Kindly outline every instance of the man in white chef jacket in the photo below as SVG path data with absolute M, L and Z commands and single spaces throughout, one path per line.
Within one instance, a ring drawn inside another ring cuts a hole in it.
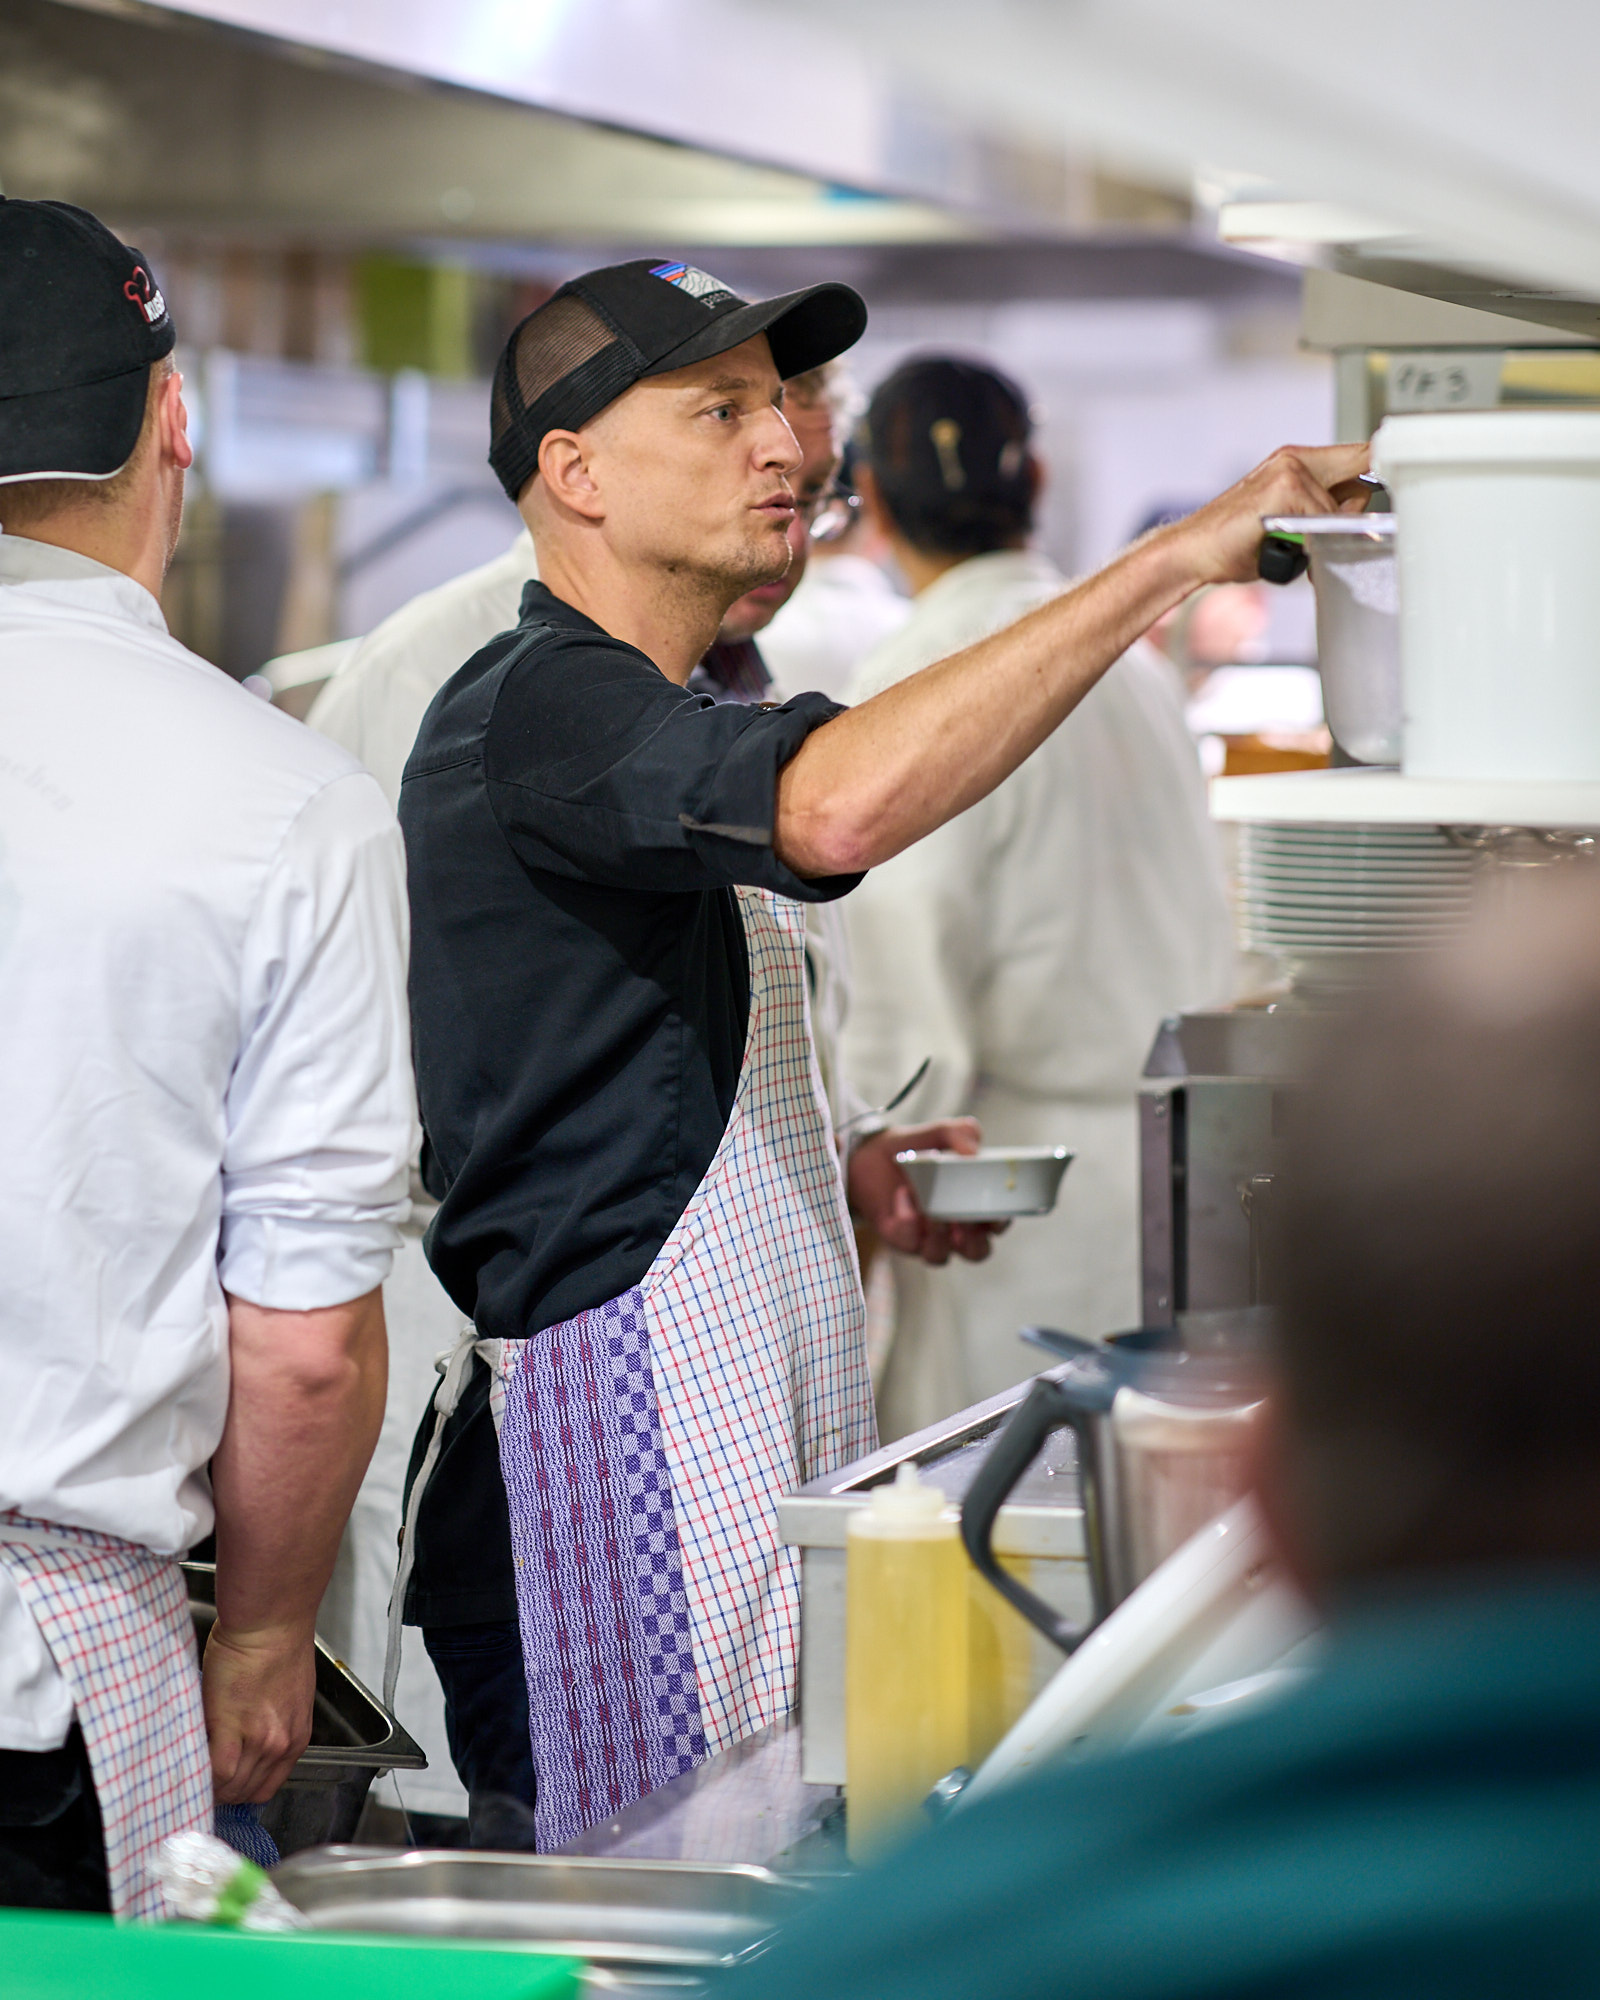
M 879 1392 L 885 1434 L 896 1437 L 1011 1384 L 1028 1369 L 1016 1330 L 1031 1321 L 1093 1336 L 1138 1322 L 1136 1081 L 1163 1016 L 1231 997 L 1234 956 L 1221 865 L 1176 675 L 1170 664 L 1140 643 L 1089 693 L 1069 721 L 987 797 L 872 872 L 844 905 L 855 970 L 846 1067 L 869 1099 L 933 1057 L 914 1109 L 976 1114 L 989 1144 L 1065 1144 L 1076 1153 L 1052 1216 L 1016 1222 L 981 1268 L 929 1270 L 895 1259 L 896 1339 Z M 905 363 L 876 390 L 869 413 L 865 496 L 915 594 L 910 621 L 863 662 L 851 696 L 864 700 L 1008 624 L 1067 588 L 1055 566 L 1028 545 L 1039 478 L 1025 395 L 995 371 L 970 362 L 927 356 Z
M 356 761 L 273 710 L 169 637 L 157 598 L 177 534 L 190 451 L 170 317 L 146 262 L 85 212 L 54 202 L 0 201 L 0 916 L 0 1870 L 0 1903 L 163 1915 L 152 1862 L 166 1834 L 212 1823 L 216 1805 L 269 1799 L 309 1741 L 315 1677 L 312 1622 L 378 1425 L 387 1361 L 380 1294 L 398 1236 L 415 1122 L 406 1019 L 404 864 L 393 813 Z M 199 1672 L 179 1557 L 216 1526 L 216 1625 Z

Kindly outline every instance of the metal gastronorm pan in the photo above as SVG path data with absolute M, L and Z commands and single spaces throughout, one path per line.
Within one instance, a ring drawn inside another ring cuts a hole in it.
M 736 1964 L 760 1951 L 780 1925 L 807 1905 L 814 1891 L 759 1866 L 462 1851 L 399 1851 L 330 1847 L 299 1853 L 274 1871 L 275 1884 L 319 1929 L 514 1940 L 612 1967 L 708 1969 Z

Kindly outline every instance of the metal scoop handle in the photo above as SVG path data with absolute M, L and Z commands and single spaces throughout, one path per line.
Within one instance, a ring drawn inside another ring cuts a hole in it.
M 1287 585 L 1304 573 L 1308 565 L 1307 553 L 1302 540 L 1274 533 L 1263 536 L 1258 555 L 1258 572 L 1263 581 L 1277 585 Z
M 848 1131 L 854 1126 L 869 1119 L 884 1117 L 899 1107 L 919 1085 L 931 1066 L 932 1057 L 924 1058 L 912 1075 L 884 1105 L 865 1110 L 844 1121 L 837 1129 L 838 1135 Z

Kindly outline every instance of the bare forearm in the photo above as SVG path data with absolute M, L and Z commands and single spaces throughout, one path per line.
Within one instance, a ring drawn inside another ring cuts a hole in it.
M 1151 542 L 995 635 L 894 685 L 813 733 L 780 778 L 777 839 L 779 857 L 801 874 L 844 873 L 876 866 L 988 794 L 1042 743 L 1133 641 L 1194 586 L 1167 542 Z
M 779 777 L 774 842 L 779 857 L 802 876 L 856 872 L 884 861 L 982 798 L 1022 763 L 1063 720 L 1135 638 L 1203 581 L 1241 580 L 1254 574 L 1264 514 L 1325 513 L 1362 503 L 1343 486 L 1366 466 L 1365 446 L 1284 449 L 1194 516 L 1145 538 L 1106 568 L 998 634 L 922 671 L 812 732 Z
M 311 1632 L 346 1520 L 378 1435 L 384 1409 L 387 1349 L 380 1290 L 347 1304 L 310 1314 L 271 1312 L 238 1299 L 230 1300 L 231 1391 L 227 1422 L 212 1468 L 217 1517 L 217 1602 L 220 1626 L 236 1634 Z

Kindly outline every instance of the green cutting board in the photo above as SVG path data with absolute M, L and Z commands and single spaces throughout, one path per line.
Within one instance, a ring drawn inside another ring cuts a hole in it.
M 473 1943 L 302 1933 L 260 1934 L 185 1925 L 116 1925 L 106 1917 L 0 1910 L 0 1992 L 6 2000 L 181 2000 L 208 1993 L 242 2000 L 575 2000 L 581 1968 L 579 1961 Z

